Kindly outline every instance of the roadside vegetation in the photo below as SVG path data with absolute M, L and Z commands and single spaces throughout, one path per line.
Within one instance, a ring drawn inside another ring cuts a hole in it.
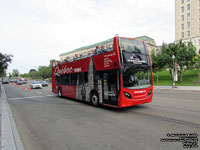
M 177 84 L 175 85 L 180 86 L 200 86 L 200 84 L 198 84 L 198 72 L 195 70 L 186 70 L 183 75 L 183 79 L 182 83 L 178 80 Z M 159 82 L 157 82 L 157 74 L 155 73 L 153 73 L 153 77 L 154 85 L 161 85 L 168 86 L 172 86 L 173 83 L 171 82 L 173 81 L 172 77 L 170 73 L 170 71 L 166 70 L 161 70 L 163 71 L 159 71 L 158 74 L 159 78 Z M 180 79 L 180 74 L 177 78 Z
M 50 79 L 51 77 L 51 66 L 52 62 L 56 61 L 54 60 L 50 60 L 50 64 L 47 66 L 39 66 L 38 70 L 34 69 L 30 69 L 29 73 L 21 74 L 20 76 L 24 78 L 39 79 Z
M 9 54 L 4 54 L 0 53 L 0 77 L 4 77 L 6 74 L 6 70 L 8 67 L 9 63 L 13 62 L 12 61 L 12 59 L 13 55 Z
M 39 66 L 38 70 L 34 69 L 30 69 L 30 71 L 28 73 L 20 74 L 18 70 L 17 69 L 13 69 L 12 75 L 11 73 L 9 76 L 9 78 L 18 77 L 27 78 L 31 79 L 38 80 L 50 79 L 51 77 L 51 63 L 56 60 L 51 60 L 49 65 L 47 66 Z
M 175 78 L 176 72 L 178 77 L 177 85 L 190 86 L 200 86 L 200 54 L 196 55 L 196 49 L 192 43 L 190 42 L 187 44 L 183 43 L 181 40 L 177 43 L 168 44 L 163 44 L 161 48 L 161 52 L 157 54 L 156 54 L 154 50 L 151 55 L 152 65 L 153 71 L 154 85 L 172 85 L 173 81 Z

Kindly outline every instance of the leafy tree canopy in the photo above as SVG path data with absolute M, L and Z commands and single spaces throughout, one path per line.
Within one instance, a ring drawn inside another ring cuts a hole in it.
M 12 59 L 13 55 L 9 54 L 10 55 L 0 53 L 0 76 L 6 75 L 4 74 L 7 72 L 5 72 L 8 67 L 9 63 L 13 62 L 12 61 Z
M 51 75 L 51 67 L 47 66 L 40 66 L 38 70 L 38 73 L 42 79 L 45 79 L 50 77 Z
M 32 72 L 37 72 L 37 70 L 35 69 L 30 69 L 29 74 Z
M 196 49 L 194 45 L 190 41 L 187 45 L 180 40 L 178 43 L 169 44 L 169 46 L 163 51 L 167 56 L 168 54 L 168 59 L 169 67 L 172 68 L 173 68 L 171 61 L 172 63 L 172 57 L 174 54 L 175 58 L 175 62 L 177 62 L 180 67 L 180 70 L 179 71 L 183 72 L 185 68 L 186 70 L 188 66 L 193 59 L 196 55 Z
M 18 77 L 19 75 L 19 71 L 17 69 L 13 69 L 12 76 L 14 77 Z
M 174 54 L 175 58 L 174 62 L 177 64 L 178 64 L 178 70 L 180 74 L 180 80 L 182 83 L 182 72 L 190 68 L 191 64 L 193 63 L 193 59 L 196 55 L 196 49 L 194 45 L 190 42 L 186 44 L 181 41 L 183 40 L 181 40 L 177 43 L 173 43 L 168 45 L 164 44 L 163 43 L 162 50 L 162 54 L 159 56 L 157 56 L 161 59 L 165 61 L 163 63 L 162 61 L 157 63 L 159 65 L 164 65 L 164 63 L 165 63 L 167 67 L 171 70 L 172 70 L 174 64 L 173 63 L 172 57 Z M 158 58 L 155 59 L 159 59 L 157 61 L 160 59 Z

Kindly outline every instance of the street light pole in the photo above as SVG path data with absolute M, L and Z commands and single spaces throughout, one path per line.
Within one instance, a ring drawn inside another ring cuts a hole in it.
M 175 76 L 174 78 L 175 72 L 174 67 L 175 69 L 175 62 L 174 64 L 175 58 L 174 54 L 172 57 L 173 63 L 173 75 L 172 73 L 173 77 L 173 83 L 172 88 L 175 88 L 175 82 L 174 80 Z

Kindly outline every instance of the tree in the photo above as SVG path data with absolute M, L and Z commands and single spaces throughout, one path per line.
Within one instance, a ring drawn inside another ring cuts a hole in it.
M 2 77 L 6 74 L 6 70 L 10 62 L 11 64 L 12 60 L 13 55 L 9 54 L 10 55 L 0 53 L 0 76 Z
M 198 73 L 198 84 L 200 84 L 200 54 L 196 56 L 195 56 L 193 60 L 194 64 L 193 67 L 194 65 L 194 69 L 196 69 Z
M 152 63 L 153 72 L 156 72 L 157 78 L 157 84 L 158 82 L 158 71 L 162 70 L 167 64 L 168 57 L 169 56 L 164 53 L 159 54 L 155 55 L 155 50 L 153 50 L 152 53 L 151 57 Z M 162 49 L 164 49 L 166 45 L 164 44 L 163 43 Z
M 24 74 L 19 75 L 24 78 L 28 78 L 29 76 L 29 74 L 28 73 L 24 73 Z
M 28 74 L 30 77 L 36 79 L 37 78 L 38 79 L 39 78 L 46 79 L 51 77 L 51 66 L 52 62 L 53 62 L 57 61 L 53 59 L 51 61 L 50 59 L 50 64 L 47 66 L 39 66 L 38 71 L 35 69 L 30 69 L 29 73 Z M 28 76 L 26 74 L 23 75 Z
M 38 71 L 38 73 L 42 79 L 45 79 L 51 77 L 51 67 L 47 66 L 39 66 Z
M 17 69 L 13 69 L 12 76 L 14 77 L 18 77 L 19 75 L 19 71 Z
M 179 51 L 179 55 L 177 55 L 177 61 L 180 67 L 179 71 L 180 73 L 180 80 L 182 84 L 182 72 L 183 72 L 188 69 L 188 67 L 191 62 L 195 56 L 196 54 L 196 49 L 191 42 L 187 45 L 181 41 L 179 43 L 180 48 Z
M 180 74 L 180 81 L 182 84 L 182 73 L 186 70 L 190 68 L 188 68 L 196 54 L 196 49 L 194 45 L 190 42 L 187 45 L 180 40 L 178 43 L 173 43 L 168 45 L 168 47 L 162 52 L 169 56 L 168 57 L 167 62 L 168 62 L 168 66 L 171 70 L 173 68 L 172 59 L 173 54 L 175 57 L 175 62 L 178 63 L 178 70 Z
M 12 78 L 12 74 L 10 72 L 9 75 L 9 79 Z
M 38 79 L 39 77 L 39 75 L 37 71 L 35 70 L 37 69 L 30 69 L 29 74 L 29 76 L 33 79 Z
M 30 69 L 29 74 L 32 72 L 37 72 L 37 70 L 35 69 Z

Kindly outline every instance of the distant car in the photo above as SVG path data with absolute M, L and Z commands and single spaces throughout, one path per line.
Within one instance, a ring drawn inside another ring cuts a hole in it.
M 20 82 L 22 82 L 22 84 L 27 84 L 27 81 L 24 80 Z
M 43 80 L 39 82 L 41 83 L 43 87 L 46 86 L 48 86 L 48 83 L 46 81 Z
M 22 78 L 19 80 L 24 81 L 29 81 L 25 78 Z
M 23 84 L 22 81 L 18 80 L 16 82 L 17 85 L 22 85 Z
M 2 84 L 9 84 L 9 81 L 8 80 L 4 80 L 3 79 Z
M 16 82 L 16 80 L 14 79 L 9 79 L 9 82 Z
M 38 81 L 33 81 L 30 86 L 31 90 L 32 89 L 42 88 L 42 84 Z

